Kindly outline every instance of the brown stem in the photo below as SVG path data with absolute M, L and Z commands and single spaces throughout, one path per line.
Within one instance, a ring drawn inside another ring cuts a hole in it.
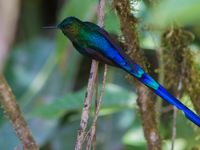
M 93 141 L 96 131 L 96 125 L 99 114 L 100 108 L 102 101 L 104 93 L 106 81 L 107 71 L 107 65 L 105 65 L 104 68 L 104 72 L 102 86 L 100 94 L 100 98 L 99 98 L 96 110 L 93 121 L 90 131 L 90 136 L 87 144 L 88 146 L 89 148 L 90 146 L 92 141 Z
M 98 69 L 98 62 L 94 60 L 92 60 L 92 63 L 89 77 L 87 90 L 85 95 L 84 106 L 82 110 L 81 120 L 80 122 L 80 126 L 77 137 L 75 148 L 75 150 L 80 150 L 82 149 L 82 145 L 84 141 L 85 133 L 85 131 L 87 127 L 89 115 L 89 111 L 91 104 L 91 103 L 93 92 L 95 81 Z
M 173 117 L 172 132 L 172 136 L 171 140 L 172 138 L 171 150 L 174 150 L 174 148 L 176 137 L 176 125 L 177 119 L 176 121 L 177 117 L 177 112 L 178 110 L 174 105 L 173 110 Z M 182 88 L 183 90 L 182 86 L 183 69 L 181 69 L 181 73 L 182 75 L 180 75 L 180 79 L 179 84 L 177 90 L 177 94 L 176 94 L 178 99 L 180 99 L 180 98 L 182 94 Z
M 91 136 L 92 132 L 91 134 L 91 129 L 86 133 L 86 137 L 84 138 L 88 139 L 85 141 L 87 141 L 86 146 L 86 150 L 90 150 L 91 149 L 91 145 L 93 149 L 95 149 L 96 139 L 96 126 L 94 126 L 94 137 L 92 140 Z M 95 101 L 94 112 L 94 116 L 95 114 L 97 109 L 98 103 L 98 73 L 96 78 L 95 85 Z
M 140 114 L 142 119 L 142 123 L 144 131 L 144 134 L 148 144 L 148 149 L 151 150 L 157 150 L 161 149 L 161 141 L 160 137 L 159 132 L 157 129 L 157 123 L 155 117 L 156 119 L 155 106 L 155 102 L 156 96 L 152 94 L 152 92 L 142 85 L 138 85 L 137 88 L 138 97 L 137 101 L 139 108 Z
M 176 137 L 176 125 L 177 111 L 178 111 L 176 107 L 174 105 L 173 110 L 173 120 L 172 133 L 172 139 L 171 150 L 174 150 L 174 148 Z
M 84 141 L 85 133 L 85 131 L 87 127 L 89 115 L 89 111 L 91 104 L 91 103 L 93 92 L 95 81 L 97 75 L 98 67 L 98 62 L 94 60 L 92 60 L 92 63 L 90 73 L 88 84 L 87 90 L 84 102 L 84 106 L 82 112 L 81 120 L 80 122 L 80 126 L 77 137 L 75 148 L 75 150 L 80 150 L 82 149 L 82 145 Z M 104 14 L 104 10 L 105 0 L 99 0 L 98 15 L 98 25 L 102 27 L 103 26 Z
M 35 141 L 30 131 L 19 107 L 16 102 L 15 96 L 13 94 L 9 86 L 6 81 L 2 75 L 0 75 L 0 103 L 4 109 L 7 117 L 11 120 L 13 127 L 23 146 L 24 150 L 39 150 L 38 146 L 37 146 Z
M 174 150 L 174 148 L 176 137 L 176 129 L 177 115 L 177 111 L 178 111 L 176 107 L 174 105 L 173 110 L 173 117 L 172 132 L 172 139 L 171 150 Z M 182 84 L 183 80 L 184 72 L 183 68 L 184 62 L 182 64 L 180 78 L 178 86 L 176 95 L 179 100 L 182 94 L 183 86 L 182 87 L 183 82 Z

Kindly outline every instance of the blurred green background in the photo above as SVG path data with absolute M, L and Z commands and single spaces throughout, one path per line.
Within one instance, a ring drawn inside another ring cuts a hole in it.
M 68 16 L 75 16 L 86 21 L 96 22 L 98 0 L 48 0 L 21 0 L 18 5 L 19 13 L 17 24 L 16 32 L 9 50 L 3 72 L 13 91 L 29 125 L 34 137 L 42 150 L 56 150 L 73 149 L 79 125 L 81 111 L 89 73 L 91 61 L 81 56 L 72 46 L 68 39 L 59 31 L 42 29 L 43 26 L 54 25 L 63 19 Z M 143 131 L 137 110 L 136 99 L 137 97 L 134 86 L 125 78 L 126 74 L 119 69 L 109 67 L 106 88 L 97 127 L 97 150 L 143 150 L 147 149 L 146 142 L 143 135 Z M 192 32 L 196 37 L 190 48 L 199 54 L 200 34 L 199 18 L 200 10 L 200 1 L 196 0 L 186 1 L 188 0 L 167 0 L 156 6 L 154 10 L 150 11 L 148 1 L 142 1 L 132 2 L 135 9 L 134 13 L 140 20 L 138 27 L 141 48 L 156 49 L 160 42 L 160 31 L 147 31 L 143 29 L 146 24 L 153 24 L 155 27 L 164 28 L 168 26 L 175 20 L 182 26 Z M 198 145 L 200 135 L 181 113 L 178 111 L 177 128 L 177 137 L 175 147 L 176 150 L 189 149 Z M 3 113 L 3 109 L 0 109 L 0 150 L 10 150 L 21 145 L 13 130 L 11 124 Z M 112 7 L 112 1 L 107 0 L 105 11 L 105 29 L 111 33 L 120 36 L 121 34 L 119 21 L 115 11 Z M 170 150 L 172 123 L 172 113 L 167 113 L 162 116 L 169 116 L 160 123 L 160 130 L 163 140 L 163 149 Z M 102 68 L 100 65 L 99 77 L 101 82 Z M 2 0 L 1 7 L 4 7 L 5 0 Z

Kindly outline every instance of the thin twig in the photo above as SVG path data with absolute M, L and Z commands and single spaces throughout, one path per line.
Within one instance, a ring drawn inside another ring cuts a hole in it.
M 171 150 L 174 150 L 175 141 L 176 137 L 176 125 L 177 113 L 177 109 L 174 105 L 173 110 L 173 121 L 172 134 L 172 139 Z
M 100 109 L 100 105 L 101 105 L 104 93 L 106 81 L 107 71 L 107 65 L 105 64 L 104 68 L 104 72 L 102 86 L 100 94 L 100 96 L 97 107 L 95 116 L 94 117 L 93 121 L 93 125 L 96 124 L 98 117 Z
M 102 101 L 104 93 L 106 81 L 107 71 L 107 65 L 105 64 L 104 68 L 104 72 L 102 86 L 100 94 L 100 98 L 99 98 L 95 114 L 93 120 L 91 128 L 89 132 L 91 133 L 89 134 L 90 136 L 88 140 L 87 147 L 87 149 L 85 150 L 89 150 L 92 144 L 92 142 L 94 139 L 96 131 L 96 125 L 99 114 L 100 108 Z M 94 150 L 94 147 L 93 148 Z
M 95 101 L 95 105 L 94 114 L 95 116 L 96 112 L 98 105 L 98 74 L 97 76 L 96 84 L 96 88 Z M 92 145 L 91 145 L 93 150 L 94 148 L 95 150 L 96 144 L 96 125 L 94 126 L 95 130 L 94 137 L 92 140 Z M 86 144 L 86 146 L 87 146 L 87 145 Z
M 75 148 L 75 150 L 81 150 L 82 148 L 83 140 L 84 142 L 85 131 L 87 127 L 89 115 L 89 111 L 91 104 L 92 97 L 93 93 L 94 86 L 97 73 L 98 67 L 98 62 L 94 60 L 92 60 L 92 63 L 89 77 L 87 90 L 85 95 L 84 106 L 82 110 L 82 114 L 80 123 L 80 127 L 78 132 Z
M 169 112 L 173 110 L 173 106 L 171 105 L 169 105 L 164 107 L 160 110 L 161 115 L 162 114 L 164 114 Z
M 89 115 L 89 111 L 91 104 L 91 103 L 93 92 L 95 81 L 97 75 L 98 67 L 98 62 L 94 60 L 92 60 L 92 63 L 90 72 L 90 76 L 89 78 L 87 90 L 84 102 L 84 106 L 82 112 L 81 120 L 80 122 L 80 126 L 77 137 L 75 148 L 75 150 L 80 150 L 82 149 L 82 145 L 84 141 L 85 131 L 87 127 Z M 98 25 L 102 27 L 103 26 L 104 14 L 104 10 L 103 12 L 105 1 L 106 0 L 99 0 L 98 15 Z
M 101 27 L 103 27 L 104 23 L 104 12 L 105 0 L 99 0 L 98 13 L 98 23 L 97 24 Z
M 2 75 L 0 75 L 0 103 L 4 109 L 7 117 L 8 117 L 11 121 L 16 133 L 20 140 L 23 146 L 24 150 L 39 150 L 38 146 L 37 146 L 35 141 L 30 131 L 19 107 L 16 102 L 15 96 L 13 94 L 9 86 L 6 81 Z
M 176 129 L 177 115 L 177 111 L 178 111 L 176 107 L 174 105 L 173 110 L 173 117 L 172 132 L 172 139 L 171 150 L 174 150 L 174 148 L 176 137 Z M 182 78 L 181 76 L 179 81 L 177 93 L 177 97 L 179 100 L 182 94 Z M 181 74 L 183 74 L 183 69 L 181 69 Z

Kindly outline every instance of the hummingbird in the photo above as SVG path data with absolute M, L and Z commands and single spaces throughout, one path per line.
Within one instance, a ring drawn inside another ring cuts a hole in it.
M 177 108 L 183 112 L 187 118 L 195 124 L 200 127 L 200 117 L 182 103 L 176 98 L 167 91 L 161 84 L 156 81 L 148 74 L 133 60 L 128 56 L 122 48 L 112 38 L 107 31 L 95 24 L 87 21 L 82 21 L 75 17 L 67 17 L 57 25 L 53 27 L 46 27 L 49 28 L 55 28 L 60 29 L 63 33 L 72 43 L 76 50 L 77 50 L 83 55 L 92 59 L 94 59 L 102 63 L 114 66 L 122 69 L 137 79 L 142 83 L 152 90 L 153 92 L 159 96 L 164 100 Z

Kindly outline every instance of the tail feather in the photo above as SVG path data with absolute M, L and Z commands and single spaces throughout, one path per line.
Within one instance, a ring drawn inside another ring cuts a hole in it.
M 122 63 L 118 63 L 119 66 L 126 71 L 132 75 L 148 87 L 154 91 L 154 93 L 158 95 L 163 99 L 169 103 L 175 106 L 179 109 L 184 113 L 186 117 L 198 126 L 200 127 L 200 117 L 197 115 L 183 104 L 177 99 L 173 96 L 163 87 L 150 76 L 146 73 L 144 71 L 140 66 L 135 63 L 132 63 L 131 65 L 126 62 L 126 60 L 120 59 L 123 61 L 119 61 Z M 117 58 L 119 57 L 114 57 Z M 117 61 L 116 62 L 117 64 Z
M 144 84 L 154 91 L 154 93 L 158 95 L 163 99 L 169 103 L 175 106 L 184 113 L 186 117 L 198 126 L 200 127 L 200 117 L 197 115 L 182 103 L 177 99 L 173 96 L 163 87 L 150 76 L 147 73 L 143 72 L 142 76 L 139 78 L 137 79 L 139 80 Z M 136 70 L 138 70 L 142 69 L 139 67 L 140 68 Z M 133 73 L 132 75 L 134 75 Z
M 184 112 L 185 116 L 194 123 L 200 127 L 200 117 L 197 115 L 187 107 L 183 104 L 177 99 L 170 94 L 167 90 L 160 85 L 158 89 L 154 91 L 154 92 L 166 101 L 171 104 L 175 106 L 179 109 Z

